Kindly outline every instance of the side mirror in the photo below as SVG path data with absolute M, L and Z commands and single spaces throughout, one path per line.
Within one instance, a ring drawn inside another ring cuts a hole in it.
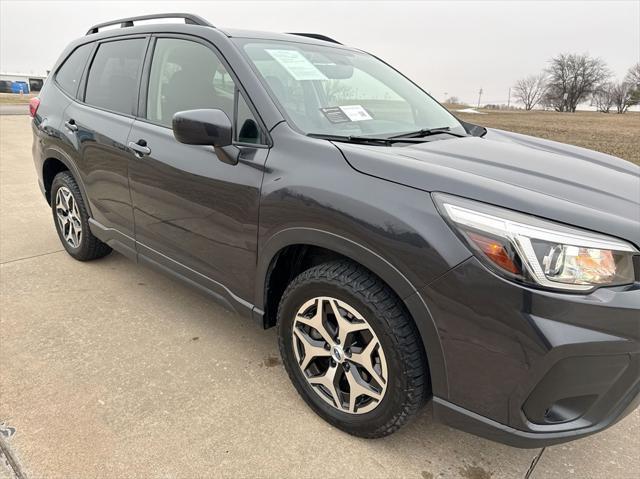
M 226 163 L 234 165 L 238 163 L 239 149 L 232 145 L 232 124 L 225 112 L 218 109 L 199 109 L 179 112 L 174 114 L 172 122 L 173 133 L 176 140 L 184 144 L 213 146 L 219 159 Z

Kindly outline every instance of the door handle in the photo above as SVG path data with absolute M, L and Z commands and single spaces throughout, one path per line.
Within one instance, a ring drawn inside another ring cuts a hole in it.
M 78 131 L 78 127 L 73 119 L 70 119 L 64 123 L 65 127 L 69 130 L 73 132 L 74 132 Z
M 142 139 L 137 142 L 129 142 L 128 145 L 129 148 L 134 151 L 135 156 L 139 158 L 143 156 L 149 155 L 151 153 L 151 149 L 147 145 L 145 140 Z

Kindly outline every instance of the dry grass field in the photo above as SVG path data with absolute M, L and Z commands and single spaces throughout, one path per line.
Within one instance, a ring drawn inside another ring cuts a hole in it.
M 0 93 L 0 104 L 24 104 L 28 103 L 30 99 L 38 94 L 26 94 L 22 95 L 10 93 Z
M 486 114 L 473 114 L 457 112 L 455 108 L 451 108 L 452 112 L 462 120 L 481 125 L 535 136 L 592 149 L 622 158 L 640 165 L 640 113 L 634 112 L 628 112 L 623 115 L 612 113 L 607 114 L 594 112 L 561 113 L 545 111 L 503 111 L 479 110 Z

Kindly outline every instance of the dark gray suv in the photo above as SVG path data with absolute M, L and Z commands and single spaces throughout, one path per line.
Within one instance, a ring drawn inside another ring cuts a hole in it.
M 568 145 L 468 124 L 457 119 L 414 83 L 376 57 L 314 33 L 275 34 L 216 28 L 196 15 L 169 14 L 122 19 L 93 27 L 64 51 L 37 99 L 32 101 L 34 162 L 61 242 L 72 257 L 83 261 L 103 257 L 114 249 L 136 261 L 152 265 L 192 285 L 266 328 L 276 325 L 283 362 L 295 387 L 310 407 L 331 424 L 360 437 L 378 437 L 394 432 L 432 398 L 435 418 L 458 428 L 519 447 L 535 447 L 575 439 L 610 426 L 638 405 L 640 378 L 640 168 L 620 159 Z M 153 22 L 165 16 L 185 20 L 174 23 Z

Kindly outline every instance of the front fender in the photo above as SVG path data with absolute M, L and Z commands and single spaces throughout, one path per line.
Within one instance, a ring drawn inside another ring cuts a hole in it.
M 336 252 L 364 266 L 377 275 L 399 295 L 417 325 L 425 349 L 430 370 L 433 393 L 439 397 L 448 397 L 448 386 L 444 355 L 435 323 L 428 308 L 412 283 L 391 263 L 375 252 L 353 240 L 330 232 L 308 227 L 293 227 L 279 231 L 268 239 L 262 247 L 258 260 L 256 279 L 256 295 L 253 302 L 259 309 L 264 309 L 264 293 L 270 265 L 279 252 L 288 246 L 301 244 L 320 247 Z
M 379 255 L 362 245 L 348 238 L 329 232 L 307 227 L 293 227 L 278 232 L 265 242 L 261 250 L 258 261 L 256 280 L 256 291 L 255 304 L 260 306 L 263 302 L 263 294 L 269 266 L 279 251 L 289 246 L 300 244 L 321 247 L 335 252 L 352 259 L 366 267 L 383 279 L 402 299 L 415 293 L 416 289 L 400 271 Z
M 351 167 L 337 147 L 329 141 L 311 138 L 295 133 L 284 123 L 271 131 L 275 147 L 269 154 L 261 191 L 254 301 L 257 310 L 263 311 L 265 307 L 265 286 L 271 262 L 286 246 L 303 245 L 321 247 L 339 254 L 365 266 L 388 284 L 403 301 L 415 321 L 425 348 L 430 367 L 434 394 L 444 398 L 448 397 L 445 361 L 438 332 L 427 306 L 418 291 L 470 256 L 470 252 L 455 235 L 439 214 L 429 194 L 423 191 L 360 173 Z

